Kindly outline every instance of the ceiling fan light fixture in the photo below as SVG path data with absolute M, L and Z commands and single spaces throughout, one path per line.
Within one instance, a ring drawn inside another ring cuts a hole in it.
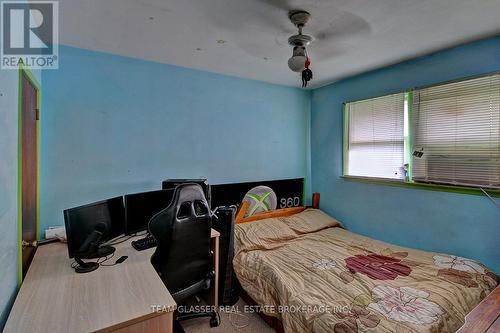
M 307 60 L 306 51 L 305 47 L 301 46 L 295 46 L 293 49 L 293 54 L 291 58 L 289 58 L 288 62 L 288 66 L 292 71 L 296 72 L 300 72 L 305 69 L 305 64 Z
M 307 57 L 303 56 L 292 56 L 288 61 L 288 66 L 292 71 L 297 72 L 301 72 L 305 67 L 305 63 L 307 59 Z

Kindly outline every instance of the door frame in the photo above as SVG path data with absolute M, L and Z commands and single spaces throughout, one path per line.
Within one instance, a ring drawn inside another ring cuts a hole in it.
M 21 65 L 19 69 L 18 82 L 18 143 L 17 176 L 18 223 L 18 287 L 20 287 L 22 283 L 22 194 L 22 186 L 23 182 L 22 175 L 22 163 L 23 159 L 22 152 L 22 132 L 23 124 L 22 120 L 23 104 L 23 75 L 32 85 L 36 89 L 37 106 L 39 119 L 36 122 L 36 137 L 37 143 L 36 152 L 37 160 L 36 171 L 37 179 L 36 202 L 36 239 L 40 240 L 40 160 L 41 128 L 40 124 L 41 120 L 41 86 L 30 70 Z

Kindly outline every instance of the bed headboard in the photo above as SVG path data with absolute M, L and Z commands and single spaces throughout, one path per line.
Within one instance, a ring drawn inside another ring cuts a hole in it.
M 293 179 L 275 180 L 267 181 L 245 182 L 225 184 L 219 184 L 211 185 L 211 203 L 212 209 L 222 206 L 229 206 L 233 205 L 238 206 L 245 200 L 250 201 L 254 200 L 259 201 L 263 195 L 269 193 L 263 202 L 262 207 L 267 207 L 268 211 L 277 209 L 303 206 L 305 204 L 304 191 L 305 178 L 297 178 Z M 254 199 L 250 199 L 252 195 Z
M 245 215 L 250 205 L 248 202 L 242 202 L 238 209 L 235 219 L 236 224 L 249 222 L 256 221 L 268 218 L 289 216 L 295 214 L 299 213 L 305 210 L 307 208 L 304 206 L 294 207 L 277 209 L 271 211 L 258 213 L 247 217 Z M 312 208 L 318 209 L 320 201 L 320 193 L 314 192 L 312 198 Z
M 293 215 L 302 211 L 305 209 L 305 182 L 304 178 L 264 181 L 221 184 L 211 185 L 211 206 L 212 210 L 222 206 L 237 206 L 236 223 L 248 222 L 273 217 Z M 312 207 L 319 208 L 319 193 L 314 193 L 312 200 Z

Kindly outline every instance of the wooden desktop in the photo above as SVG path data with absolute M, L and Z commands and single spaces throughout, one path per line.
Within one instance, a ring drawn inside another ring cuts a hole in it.
M 173 312 L 176 308 L 176 303 L 149 261 L 155 248 L 138 252 L 131 247 L 131 239 L 116 246 L 115 256 L 105 264 L 112 264 L 122 256 L 128 256 L 127 260 L 115 266 L 102 266 L 95 271 L 84 274 L 76 274 L 70 265 L 72 261 L 68 258 L 67 245 L 62 243 L 53 243 L 39 247 L 16 299 L 4 329 L 4 333 L 19 332 L 70 332 L 74 333 L 83 332 L 148 332 L 163 333 L 172 332 L 173 320 Z M 219 233 L 212 229 L 212 249 L 214 256 L 215 283 L 210 291 L 209 304 L 218 306 L 218 277 Z

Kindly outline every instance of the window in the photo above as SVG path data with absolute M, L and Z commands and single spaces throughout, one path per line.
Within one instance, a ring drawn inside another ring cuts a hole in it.
M 500 189 L 500 73 L 482 77 L 413 90 L 408 92 L 348 103 L 345 104 L 344 141 L 344 176 L 357 176 L 367 178 L 388 178 L 410 183 L 430 183 L 496 189 Z
M 347 120 L 348 131 L 345 161 L 345 175 L 383 178 L 404 179 L 404 115 L 405 93 L 391 95 L 349 103 L 345 107 L 345 113 Z
M 420 182 L 430 182 L 470 186 L 480 186 L 492 188 L 500 188 L 500 74 L 416 90 L 414 94 L 413 117 L 413 151 L 417 151 L 413 157 L 413 180 Z

